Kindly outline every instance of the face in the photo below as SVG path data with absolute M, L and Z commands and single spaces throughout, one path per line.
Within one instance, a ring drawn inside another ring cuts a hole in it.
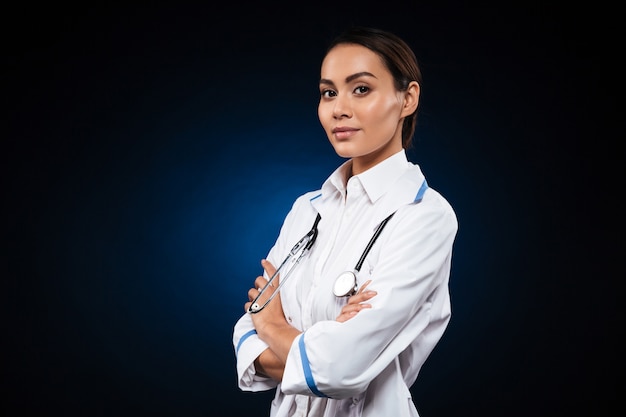
M 363 46 L 350 44 L 340 44 L 332 49 L 325 57 L 321 65 L 320 92 L 320 101 L 318 107 L 318 117 L 332 145 L 339 156 L 353 159 L 353 176 L 372 167 L 402 149 L 402 125 L 404 117 L 412 113 L 407 103 L 407 93 L 395 90 L 393 77 L 377 54 Z

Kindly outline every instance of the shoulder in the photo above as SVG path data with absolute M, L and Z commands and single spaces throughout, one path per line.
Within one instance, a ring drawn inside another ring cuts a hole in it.
M 398 211 L 399 217 L 403 224 L 414 230 L 437 229 L 455 234 L 458 228 L 458 222 L 456 214 L 452 206 L 444 196 L 434 188 L 429 187 L 425 192 L 421 200 L 405 206 Z
M 425 208 L 438 211 L 445 215 L 456 217 L 456 215 L 452 206 L 446 198 L 439 192 L 436 189 L 429 187 L 426 191 L 423 198 L 421 203 L 423 203 Z
M 322 196 L 321 190 L 316 190 L 314 191 L 310 191 L 303 194 L 297 197 L 292 206 L 292 211 L 297 210 L 302 210 L 313 209 L 313 201 L 318 199 Z
M 315 190 L 304 193 L 297 197 L 293 203 L 289 211 L 285 220 L 285 225 L 292 225 L 306 219 L 313 218 L 317 215 L 317 211 L 313 204 L 321 195 L 321 190 Z

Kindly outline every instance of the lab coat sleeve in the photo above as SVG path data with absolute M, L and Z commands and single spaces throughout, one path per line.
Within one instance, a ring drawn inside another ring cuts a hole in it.
M 235 350 L 238 381 L 239 388 L 244 391 L 262 391 L 271 389 L 277 386 L 277 382 L 273 379 L 261 376 L 257 374 L 254 364 L 254 360 L 269 346 L 259 338 L 254 327 L 250 316 L 246 314 L 239 319 L 235 325 L 233 335 L 233 342 Z
M 235 350 L 238 381 L 239 388 L 244 391 L 262 391 L 271 389 L 277 386 L 277 381 L 257 374 L 254 363 L 255 359 L 269 346 L 264 341 L 259 338 L 255 328 L 251 317 L 248 313 L 244 313 L 235 324 L 233 332 L 233 345 Z M 278 241 L 268 254 L 267 259 L 273 263 L 277 262 L 273 254 L 279 252 L 276 246 L 279 246 Z M 253 279 L 250 280 L 252 285 Z
M 415 375 L 442 335 L 450 317 L 448 283 L 453 242 L 458 228 L 456 217 L 449 204 L 432 189 L 422 203 L 401 208 L 389 223 L 370 254 L 374 256 L 371 288 L 379 293 L 369 301 L 373 308 L 363 310 L 347 322 L 323 321 L 316 323 L 294 340 L 287 359 L 281 390 L 286 394 L 301 394 L 345 398 L 362 393 L 374 378 L 403 352 L 410 352 L 412 364 L 404 364 L 412 368 Z
M 277 381 L 257 374 L 254 364 L 255 359 L 269 346 L 258 337 L 251 318 L 249 314 L 244 313 L 235 324 L 233 332 L 233 346 L 235 350 L 238 385 L 241 390 L 246 391 L 262 391 L 271 389 L 277 386 Z M 285 218 L 276 242 L 269 252 L 266 259 L 276 266 L 283 260 L 279 257 L 286 255 L 285 242 L 286 238 L 285 231 L 289 229 L 298 211 L 304 207 L 311 207 L 308 203 L 308 195 L 298 198 Z M 250 281 L 251 286 L 255 277 L 251 277 Z M 265 278 L 269 278 L 265 273 Z

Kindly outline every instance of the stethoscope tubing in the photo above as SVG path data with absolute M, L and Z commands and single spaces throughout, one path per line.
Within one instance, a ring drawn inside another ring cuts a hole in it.
M 321 215 L 319 213 L 310 231 L 294 245 L 286 257 L 277 269 L 268 280 L 267 284 L 260 289 L 258 294 L 252 302 L 247 312 L 253 314 L 260 312 L 278 293 L 280 289 L 288 279 L 294 269 L 303 257 L 311 248 L 317 237 L 318 231 L 317 225 L 321 219 Z M 279 275 L 282 270 L 288 263 L 298 252 L 299 250 L 300 252 L 296 259 L 280 280 L 278 285 L 268 299 L 261 305 L 257 304 L 260 298 L 270 286 L 273 286 L 273 282 Z
M 247 312 L 253 314 L 260 312 L 278 293 L 280 289 L 287 280 L 293 270 L 308 251 L 309 251 L 316 239 L 318 231 L 317 226 L 321 217 L 319 213 L 311 230 L 293 246 L 289 253 L 274 273 L 269 279 L 266 285 L 259 290 L 259 293 L 252 302 Z M 353 271 L 347 271 L 343 273 L 337 278 L 338 280 L 348 272 L 353 276 L 353 282 L 346 290 L 342 291 L 333 290 L 333 293 L 338 297 L 352 296 L 356 291 L 356 272 L 359 272 L 366 257 L 385 226 L 395 213 L 393 212 L 379 224 L 372 237 L 364 250 Z M 273 281 L 277 278 L 279 274 L 292 257 L 296 255 L 302 247 L 302 250 L 287 272 L 280 280 L 278 285 L 268 299 L 260 306 L 258 301 L 268 288 L 273 285 Z
M 315 242 L 318 232 L 318 224 L 322 216 L 318 213 L 311 229 L 303 238 L 294 245 L 288 255 L 275 272 L 270 278 L 265 286 L 259 290 L 259 293 L 252 302 L 247 312 L 253 314 L 260 311 L 274 298 L 293 270 L 297 265 L 305 254 L 309 251 Z M 346 271 L 339 275 L 334 286 L 333 293 L 338 297 L 350 296 L 354 294 L 357 288 L 356 273 L 359 272 L 366 257 L 383 229 L 396 212 L 394 211 L 379 224 L 372 237 L 365 248 L 353 271 Z M 296 255 L 302 247 L 302 251 L 285 275 L 281 278 L 278 286 L 263 305 L 259 306 L 258 301 L 265 291 L 270 287 L 279 273 L 292 257 Z M 337 289 L 339 280 L 350 273 L 354 280 L 353 285 L 346 286 L 349 287 L 341 291 Z M 421 202 L 425 192 L 429 188 L 425 178 L 415 198 L 414 202 Z

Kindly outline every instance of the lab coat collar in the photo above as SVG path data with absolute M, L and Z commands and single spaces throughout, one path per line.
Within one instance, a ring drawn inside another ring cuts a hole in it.
M 388 194 L 391 198 L 387 199 L 381 207 L 381 215 L 388 214 L 398 209 L 400 206 L 417 202 L 416 197 L 425 179 L 418 165 L 412 163 L 408 161 L 405 150 L 403 149 L 370 169 L 356 176 L 360 181 L 372 204 L 384 195 Z M 312 202 L 317 211 L 323 214 L 325 203 L 335 198 L 345 198 L 347 181 L 352 165 L 352 161 L 348 160 L 338 167 L 321 186 L 321 198 L 315 198 Z
M 408 170 L 408 161 L 404 149 L 393 155 L 371 168 L 356 176 L 361 183 L 371 202 L 374 203 L 384 194 L 389 190 L 390 185 L 395 184 L 400 177 Z

